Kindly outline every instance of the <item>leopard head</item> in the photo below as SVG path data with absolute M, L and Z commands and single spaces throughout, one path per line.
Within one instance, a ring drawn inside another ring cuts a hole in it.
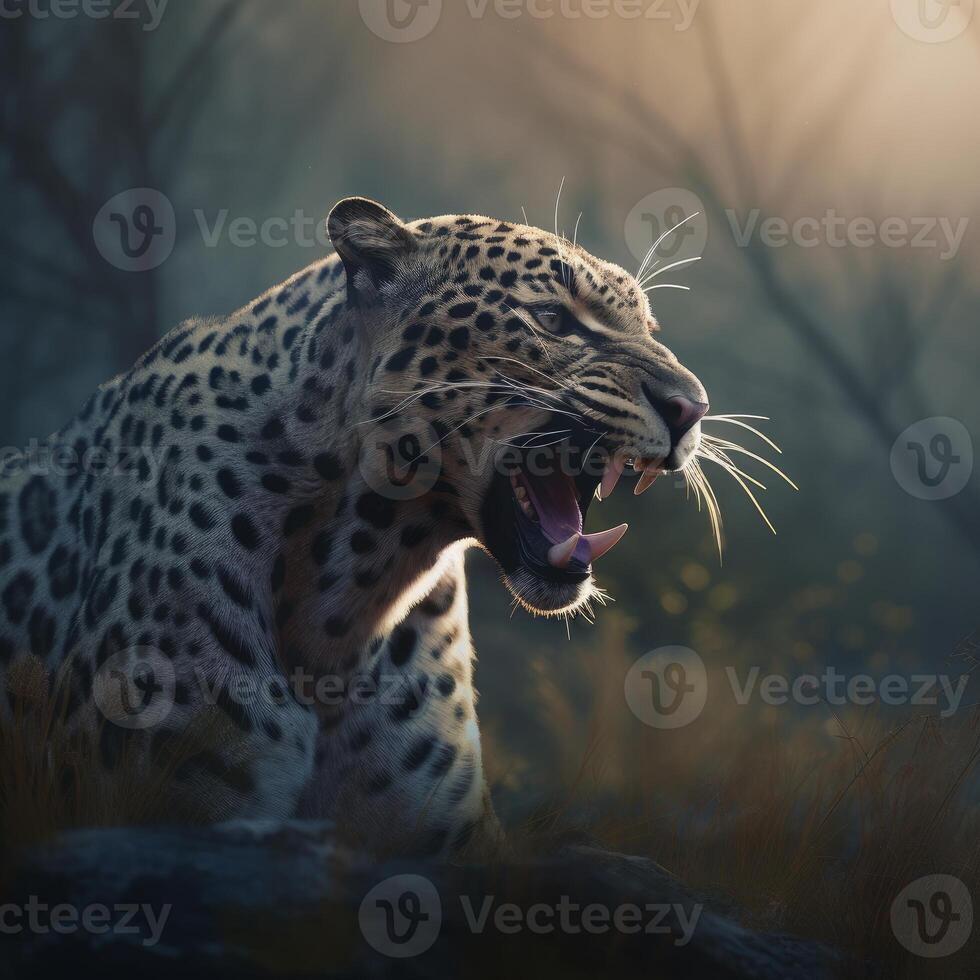
M 328 219 L 329 232 L 347 273 L 348 301 L 367 340 L 362 426 L 381 432 L 388 465 L 404 474 L 443 524 L 460 537 L 472 537 L 495 559 L 508 590 L 529 610 L 549 615 L 573 612 L 595 592 L 591 565 L 621 539 L 627 525 L 586 533 L 585 524 L 591 501 L 608 497 L 627 467 L 640 474 L 633 492 L 643 492 L 660 474 L 681 472 L 692 463 L 701 441 L 700 422 L 709 405 L 703 384 L 656 337 L 658 326 L 640 283 L 621 268 L 541 229 L 477 216 L 445 216 L 406 224 L 378 203 L 354 197 L 338 203 Z

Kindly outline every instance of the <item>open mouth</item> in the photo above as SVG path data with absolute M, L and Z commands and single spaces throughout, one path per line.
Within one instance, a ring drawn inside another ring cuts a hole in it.
M 499 468 L 483 508 L 488 547 L 508 574 L 522 568 L 541 580 L 573 586 L 590 578 L 592 563 L 610 551 L 627 532 L 627 524 L 585 534 L 584 525 L 593 498 L 607 499 L 628 467 L 643 471 L 633 492 L 643 492 L 661 472 L 661 460 L 631 458 L 604 445 L 599 433 L 582 430 L 557 444 L 546 446 L 527 445 Z

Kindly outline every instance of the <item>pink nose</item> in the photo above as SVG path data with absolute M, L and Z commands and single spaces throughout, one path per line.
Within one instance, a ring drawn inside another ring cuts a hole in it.
M 687 432 L 705 415 L 709 408 L 709 404 L 694 401 L 684 396 L 678 395 L 665 399 L 661 407 L 661 412 L 675 444 Z

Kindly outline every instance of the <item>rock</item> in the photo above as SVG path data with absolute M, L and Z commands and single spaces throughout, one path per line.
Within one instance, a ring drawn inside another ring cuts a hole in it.
M 16 978 L 45 976 L 156 977 L 262 978 L 276 976 L 382 977 L 387 976 L 446 977 L 605 976 L 759 978 L 778 980 L 831 977 L 841 963 L 837 954 L 817 944 L 788 936 L 749 930 L 722 909 L 691 891 L 651 861 L 583 845 L 567 846 L 550 858 L 490 866 L 414 860 L 375 863 L 338 845 L 329 823 L 233 823 L 204 828 L 98 829 L 70 832 L 24 859 L 0 906 L 0 975 Z

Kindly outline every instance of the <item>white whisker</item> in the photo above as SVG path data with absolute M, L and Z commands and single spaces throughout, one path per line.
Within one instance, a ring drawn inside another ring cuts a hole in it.
M 663 233 L 653 244 L 639 270 L 636 278 L 638 278 L 642 272 L 646 263 L 662 242 L 671 234 L 687 222 L 700 214 L 702 212 L 693 212 L 691 215 L 687 216 L 674 226 Z
M 747 430 L 751 432 L 765 442 L 778 453 L 782 454 L 781 448 L 770 438 L 756 428 L 739 420 L 743 417 L 727 416 L 705 416 L 701 421 L 703 423 L 707 421 L 717 421 L 735 425 Z M 760 419 L 768 421 L 767 418 L 759 416 L 744 416 L 744 418 L 749 418 Z
M 777 534 L 776 530 L 762 506 L 746 481 L 736 472 L 731 468 L 722 466 L 740 486 L 749 498 L 760 515 L 773 534 Z M 719 461 L 711 456 L 705 455 L 701 457 L 718 463 Z
M 634 277 L 638 281 L 643 274 L 646 269 L 647 264 L 652 256 L 657 245 L 653 245 L 645 255 Z M 655 267 L 659 263 L 658 259 L 651 268 Z
M 557 378 L 553 378 L 541 371 L 515 358 L 496 355 L 487 355 L 484 359 L 490 361 L 503 361 L 518 364 L 523 368 L 538 374 L 549 382 L 556 383 L 562 388 L 571 390 L 569 385 Z
M 502 378 L 511 383 L 506 386 L 495 383 L 481 381 L 453 382 L 433 381 L 429 386 L 416 389 L 406 393 L 402 390 L 381 389 L 382 393 L 401 395 L 406 395 L 399 403 L 380 416 L 353 424 L 356 425 L 374 424 L 396 416 L 400 411 L 419 400 L 427 394 L 439 392 L 445 390 L 454 390 L 468 388 L 474 388 L 506 394 L 514 390 L 523 392 L 514 381 L 501 373 L 497 372 Z M 538 391 L 542 396 L 559 397 L 555 394 L 546 392 L 542 389 L 526 389 Z
M 474 414 L 448 431 L 428 447 L 424 449 L 413 459 L 407 462 L 414 462 L 431 451 L 437 446 L 444 442 L 448 437 L 479 418 L 491 412 L 498 411 L 504 406 L 494 406 L 484 409 Z M 526 407 L 516 405 L 513 407 Z
M 523 309 L 516 309 L 505 303 L 503 306 L 515 315 L 515 317 L 527 326 L 531 333 L 533 338 L 553 368 L 555 367 L 549 351 L 534 325 L 532 316 Z
M 588 450 L 585 454 L 583 458 L 587 460 L 590 456 L 595 447 L 598 443 L 607 433 L 605 432 L 601 432 L 590 446 Z
M 561 245 L 562 237 L 559 233 L 558 225 L 559 223 L 559 210 L 561 197 L 566 177 L 562 176 L 556 199 L 554 218 L 554 233 L 556 241 L 556 246 L 559 253 L 559 258 L 562 264 L 562 280 L 567 290 L 568 285 L 565 281 L 565 269 L 567 265 L 563 254 Z
M 762 490 L 768 490 L 765 484 L 739 468 L 723 451 L 714 447 L 710 447 L 702 446 L 700 451 L 703 458 L 710 459 L 732 473 L 736 473 Z
M 512 439 L 517 439 L 555 435 L 562 435 L 570 433 L 572 430 L 566 429 L 543 433 L 536 432 L 522 433 L 509 437 Z M 523 449 L 528 448 L 527 442 L 519 444 L 491 438 L 491 441 L 506 447 L 518 449 Z M 532 448 L 546 448 L 551 446 L 560 444 L 564 440 L 559 438 L 547 443 L 535 443 Z
M 753 459 L 769 469 L 795 490 L 799 491 L 799 486 L 778 467 L 763 457 L 735 443 L 702 434 L 702 437 L 708 445 L 726 452 L 735 452 Z
M 645 278 L 640 284 L 641 286 L 662 274 L 672 269 L 702 260 L 702 256 L 697 256 L 688 259 L 680 260 L 663 267 L 648 275 Z
M 691 477 L 690 467 L 681 472 L 685 482 L 685 489 L 687 498 L 689 499 L 693 490 L 699 512 L 701 511 L 701 492 L 697 485 Z
M 718 500 L 707 476 L 696 458 L 690 466 L 692 483 L 699 488 L 703 495 L 719 557 L 719 563 L 723 561 L 722 513 Z

